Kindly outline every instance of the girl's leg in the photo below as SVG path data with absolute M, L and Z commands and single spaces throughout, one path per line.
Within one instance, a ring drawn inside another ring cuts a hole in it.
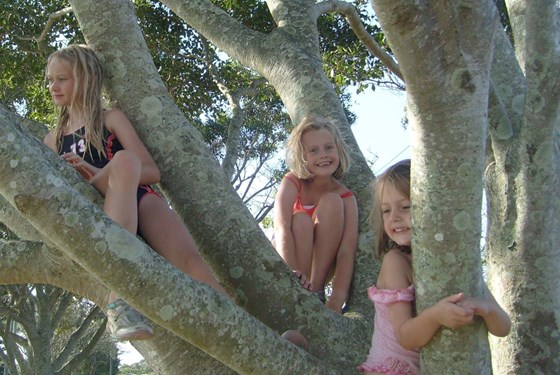
M 297 266 L 296 270 L 301 272 L 309 278 L 311 274 L 313 242 L 313 226 L 314 226 L 312 218 L 304 212 L 300 212 L 293 215 L 292 222 L 292 233 L 294 240 L 296 262 Z
M 341 197 L 334 193 L 327 193 L 322 196 L 318 204 L 314 214 L 315 223 L 314 228 L 313 256 L 312 261 L 311 279 L 312 291 L 317 292 L 322 292 L 328 276 L 331 271 L 336 260 L 336 256 L 341 240 L 344 227 L 344 204 Z
M 130 151 L 122 150 L 114 155 L 112 159 L 102 171 L 94 177 L 93 186 L 105 196 L 104 205 L 104 210 L 107 215 L 124 228 L 134 234 L 136 233 L 138 220 L 136 194 L 139 183 L 141 170 L 141 163 L 137 156 Z
M 108 164 L 94 178 L 92 185 L 105 196 L 104 210 L 107 215 L 124 228 L 134 234 L 136 233 L 138 220 L 136 192 L 139 184 L 141 169 L 141 163 L 136 155 L 126 150 L 122 150 L 116 154 Z M 108 318 L 108 329 L 112 337 L 118 340 L 138 340 L 151 338 L 153 334 L 152 329 L 141 314 L 127 304 L 115 293 L 111 290 L 108 301 L 109 301 L 107 314 Z
M 147 194 L 142 199 L 139 206 L 139 228 L 142 236 L 151 247 L 177 268 L 197 280 L 205 283 L 217 290 L 225 294 L 225 291 L 216 279 L 211 270 L 202 258 L 190 233 L 178 214 L 171 210 L 161 198 L 153 194 Z

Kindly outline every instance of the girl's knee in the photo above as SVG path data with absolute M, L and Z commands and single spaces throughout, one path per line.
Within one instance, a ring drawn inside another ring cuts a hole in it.
M 114 155 L 110 162 L 111 170 L 111 175 L 117 177 L 125 179 L 135 178 L 139 178 L 141 171 L 141 161 L 133 152 L 125 150 L 121 150 Z
M 303 212 L 300 212 L 293 215 L 292 220 L 292 232 L 295 236 L 298 233 L 302 233 L 313 232 L 314 225 L 313 220 L 310 216 Z
M 327 209 L 334 212 L 339 211 L 343 212 L 344 205 L 343 201 L 339 194 L 331 192 L 322 195 L 317 205 L 317 209 L 321 208 L 323 209 Z

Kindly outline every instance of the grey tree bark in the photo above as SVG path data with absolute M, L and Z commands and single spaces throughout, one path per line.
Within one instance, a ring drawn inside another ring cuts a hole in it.
M 503 290 L 503 304 L 512 314 L 514 329 L 508 340 L 491 340 L 493 352 L 493 366 L 505 373 L 525 373 L 546 374 L 556 372 L 560 366 L 560 321 L 560 296 L 558 292 L 560 285 L 560 224 L 559 220 L 560 204 L 558 198 L 560 194 L 560 49 L 560 5 L 553 1 L 505 1 L 510 11 L 510 19 L 514 36 L 515 50 L 504 36 L 498 39 L 492 73 L 494 92 L 489 110 L 492 114 L 489 128 L 494 161 L 488 168 L 489 224 L 488 259 L 489 281 L 494 290 Z
M 559 115 L 559 5 L 553 1 L 507 1 L 516 46 L 515 51 L 507 39 L 491 1 L 449 2 L 426 1 L 422 2 L 371 0 L 382 27 L 397 58 L 407 86 L 409 118 L 413 128 L 413 179 L 415 270 L 418 293 L 418 307 L 422 309 L 446 295 L 462 290 L 475 295 L 482 295 L 481 272 L 479 263 L 480 209 L 484 172 L 489 204 L 487 251 L 488 280 L 493 293 L 513 318 L 512 333 L 505 339 L 491 338 L 494 373 L 553 373 L 558 369 L 559 335 L 559 226 Z M 483 327 L 475 325 L 460 331 L 443 330 L 422 353 L 424 371 L 431 373 L 448 373 L 451 367 L 469 373 L 488 373 L 486 352 L 486 340 Z M 485 150 L 488 132 L 491 148 Z

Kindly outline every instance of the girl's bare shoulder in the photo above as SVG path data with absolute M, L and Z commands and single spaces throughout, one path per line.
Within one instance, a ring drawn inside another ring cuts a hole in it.
M 119 109 L 116 108 L 112 109 L 108 109 L 103 112 L 104 120 L 105 127 L 112 133 L 116 133 L 121 129 L 127 130 L 128 128 L 132 126 L 128 118 L 124 112 Z
M 126 117 L 126 116 L 122 110 L 115 108 L 111 109 L 107 109 L 103 111 L 104 120 L 107 122 L 108 121 L 115 121 L 121 119 L 122 117 Z
M 348 193 L 346 192 L 351 191 L 350 189 L 341 182 L 340 181 L 335 179 L 335 187 L 333 191 L 334 192 L 341 194 Z
M 292 179 L 293 180 L 297 180 L 295 181 L 299 180 L 299 179 L 294 172 L 291 171 L 287 172 L 284 176 L 284 178 Z
M 50 130 L 45 136 L 43 142 L 51 149 L 56 152 L 56 131 L 54 130 Z
M 393 248 L 386 253 L 383 258 L 383 262 L 389 262 L 398 264 L 402 263 L 408 265 L 408 266 L 412 266 L 411 260 L 411 256 L 405 252 L 397 248 Z
M 406 288 L 412 284 L 412 264 L 410 256 L 399 249 L 392 249 L 384 255 L 382 262 L 381 271 L 380 270 L 379 280 L 383 282 L 382 288 L 389 289 Z

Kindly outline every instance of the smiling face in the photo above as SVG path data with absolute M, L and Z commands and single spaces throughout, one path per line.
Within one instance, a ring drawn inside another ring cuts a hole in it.
M 328 130 L 321 129 L 319 130 L 312 130 L 308 131 L 302 135 L 302 142 L 304 149 L 305 159 L 307 163 L 307 169 L 315 176 L 332 176 L 337 169 L 340 161 L 334 137 Z
M 381 205 L 384 230 L 392 241 L 401 246 L 411 246 L 411 224 L 410 207 L 411 203 L 409 199 L 398 190 L 392 182 L 387 182 L 382 186 Z
M 70 106 L 71 104 L 74 91 L 74 77 L 73 77 L 71 64 L 67 60 L 56 57 L 48 64 L 47 71 L 47 77 L 49 84 L 49 91 L 55 104 L 58 106 Z

